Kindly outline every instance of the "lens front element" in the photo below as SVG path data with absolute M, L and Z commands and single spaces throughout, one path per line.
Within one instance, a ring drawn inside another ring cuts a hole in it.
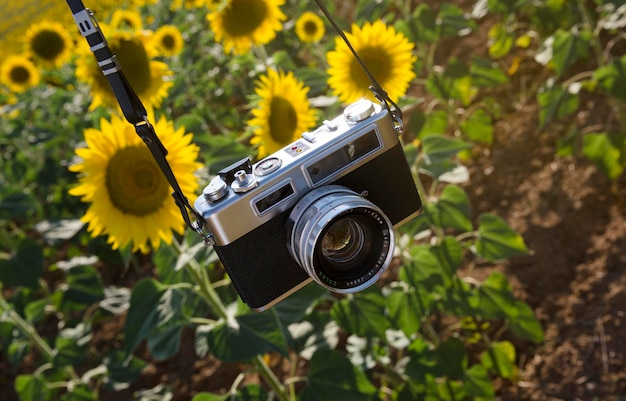
M 360 253 L 364 244 L 364 235 L 363 230 L 359 224 L 352 218 L 348 217 L 344 217 L 332 223 L 324 233 L 321 244 L 321 249 L 322 257 L 337 264 L 348 262 L 355 259 Z
M 335 185 L 330 185 L 313 190 L 299 201 L 292 211 L 290 217 L 292 224 L 288 234 L 289 242 L 288 247 L 293 257 L 300 265 L 316 282 L 332 291 L 340 293 L 350 293 L 359 291 L 375 283 L 388 267 L 393 256 L 394 235 L 391 223 L 382 211 L 375 205 L 347 188 Z

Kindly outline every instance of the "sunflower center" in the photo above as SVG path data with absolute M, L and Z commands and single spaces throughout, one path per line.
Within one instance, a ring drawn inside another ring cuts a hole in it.
M 10 81 L 15 83 L 18 84 L 24 84 L 28 82 L 30 78 L 30 73 L 27 68 L 26 68 L 22 66 L 14 66 L 10 71 Z
M 140 216 L 144 216 L 155 212 L 161 208 L 169 193 L 169 185 L 153 158 L 148 148 L 142 145 L 135 145 L 118 150 L 109 160 L 106 170 L 106 187 L 111 201 L 116 208 L 125 213 Z
M 151 81 L 150 61 L 147 52 L 139 38 L 133 38 L 129 39 L 123 38 L 119 38 L 116 40 L 111 40 L 110 45 L 111 50 L 116 56 L 129 82 L 134 90 L 139 94 L 146 93 L 150 87 Z M 110 89 L 107 79 L 98 69 L 96 76 L 100 87 Z
M 269 122 L 269 131 L 272 138 L 277 142 L 283 144 L 290 142 L 297 127 L 298 120 L 296 111 L 294 109 L 290 101 L 281 97 L 274 97 L 271 102 Z
M 43 30 L 34 36 L 31 42 L 31 50 L 39 57 L 47 61 L 54 61 L 65 49 L 66 44 L 62 37 L 57 32 L 50 30 Z
M 175 48 L 176 42 L 173 36 L 171 35 L 164 35 L 161 40 L 161 45 L 166 49 L 171 49 Z
M 249 35 L 257 29 L 264 21 L 268 13 L 268 8 L 264 1 L 256 0 L 232 0 L 225 12 L 223 17 L 224 25 L 224 30 L 231 36 L 236 37 Z
M 317 24 L 313 21 L 308 20 L 304 25 L 303 28 L 306 34 L 310 36 L 314 36 L 317 33 L 318 29 Z
M 390 77 L 392 68 L 391 56 L 386 50 L 379 47 L 367 47 L 359 50 L 359 55 L 372 74 L 376 79 L 384 88 L 384 83 L 388 81 Z M 370 83 L 369 79 L 358 62 L 352 60 L 350 67 L 350 73 L 353 80 L 357 83 L 359 87 L 369 87 Z

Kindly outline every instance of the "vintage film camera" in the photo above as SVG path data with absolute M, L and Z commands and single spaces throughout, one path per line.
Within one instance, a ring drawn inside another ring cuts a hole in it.
M 247 158 L 220 171 L 194 203 L 195 209 L 202 215 L 213 238 L 214 248 L 243 301 L 254 311 L 265 310 L 313 280 L 333 292 L 348 293 L 360 291 L 375 283 L 391 263 L 394 247 L 394 228 L 418 214 L 421 207 L 421 201 L 389 110 L 367 100 L 361 100 L 348 106 L 343 113 L 310 132 L 306 132 L 296 141 L 253 165 Z
M 376 81 L 352 47 L 348 45 L 373 84 L 369 87 L 382 105 L 363 100 L 351 104 L 341 114 L 277 152 L 253 165 L 247 158 L 219 172 L 192 206 L 188 203 L 166 159 L 167 152 L 147 118 L 147 111 L 126 79 L 93 14 L 78 0 L 67 0 L 78 28 L 89 44 L 102 72 L 109 82 L 125 117 L 145 143 L 174 191 L 172 195 L 187 226 L 201 235 L 205 243 L 213 246 L 243 301 L 256 311 L 265 310 L 313 280 L 329 290 L 340 293 L 351 293 L 367 288 L 376 282 L 392 262 L 394 246 L 394 228 L 419 213 L 421 201 L 399 139 L 402 127 L 401 112 Z M 348 40 L 321 1 L 315 1 L 347 45 Z

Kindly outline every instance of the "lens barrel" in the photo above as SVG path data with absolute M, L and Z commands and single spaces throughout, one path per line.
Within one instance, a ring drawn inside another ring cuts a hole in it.
M 394 233 L 392 224 L 379 207 L 347 188 L 335 184 L 315 189 L 307 194 L 296 204 L 289 217 L 288 247 L 292 256 L 311 278 L 324 287 L 336 293 L 351 293 L 363 290 L 375 283 L 388 267 L 393 257 Z

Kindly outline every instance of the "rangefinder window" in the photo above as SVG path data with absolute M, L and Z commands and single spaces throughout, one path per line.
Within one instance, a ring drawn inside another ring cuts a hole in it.
M 307 168 L 311 180 L 314 185 L 326 179 L 332 178 L 335 173 L 341 170 L 353 162 L 358 160 L 369 153 L 381 147 L 381 144 L 375 129 L 372 130 L 327 156 L 319 160 Z
M 263 214 L 271 208 L 285 200 L 291 196 L 295 193 L 292 185 L 288 183 L 266 196 L 255 202 L 255 206 L 259 215 Z

